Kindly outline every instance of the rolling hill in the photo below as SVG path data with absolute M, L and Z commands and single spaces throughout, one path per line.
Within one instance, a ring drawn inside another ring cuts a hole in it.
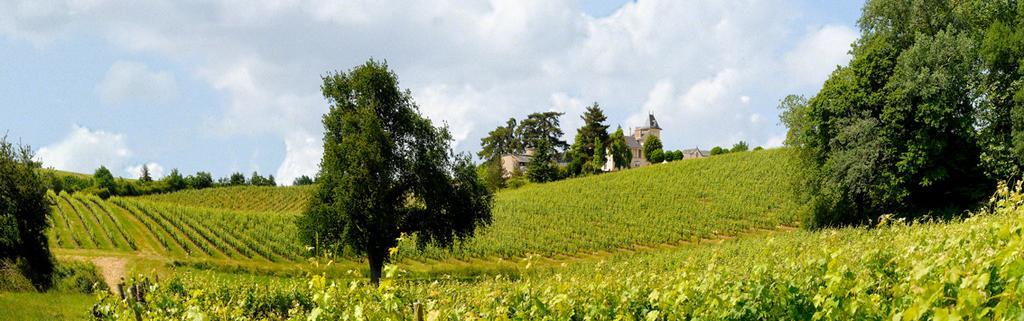
M 683 161 L 502 191 L 496 195 L 493 224 L 478 232 L 477 236 L 451 250 L 431 248 L 421 251 L 414 249 L 412 239 L 402 244 L 399 258 L 423 261 L 450 259 L 525 257 L 532 254 L 550 256 L 647 247 L 735 235 L 758 229 L 771 229 L 784 224 L 797 224 L 803 208 L 793 202 L 788 179 L 793 166 L 788 150 L 778 149 Z M 140 197 L 114 198 L 108 201 L 81 195 L 54 195 L 58 215 L 52 235 L 58 247 L 132 252 L 145 249 L 167 257 L 280 262 L 298 262 L 306 254 L 297 241 L 293 221 L 307 202 L 312 187 L 234 187 L 214 188 Z

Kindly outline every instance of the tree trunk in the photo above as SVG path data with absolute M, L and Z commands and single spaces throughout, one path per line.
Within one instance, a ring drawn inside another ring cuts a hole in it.
M 375 253 L 369 253 L 368 257 L 370 272 L 370 279 L 371 283 L 375 286 L 379 285 L 380 278 L 383 264 L 383 256 Z

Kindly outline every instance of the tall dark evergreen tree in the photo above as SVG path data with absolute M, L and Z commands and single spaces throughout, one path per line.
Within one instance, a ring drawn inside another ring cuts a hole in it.
M 532 182 L 541 183 L 554 181 L 559 179 L 559 170 L 555 161 L 554 156 L 551 152 L 552 148 L 548 148 L 546 141 L 541 141 L 537 147 L 536 153 L 527 164 L 527 170 L 526 177 Z
M 607 145 L 609 137 L 607 130 L 609 126 L 604 124 L 607 118 L 596 101 L 593 105 L 589 106 L 581 117 L 584 123 L 577 131 L 577 133 L 574 144 L 570 148 L 570 164 L 568 169 L 569 175 L 588 174 L 599 172 L 600 167 L 594 167 L 593 160 L 595 153 L 595 146 L 598 142 L 603 146 Z
M 344 247 L 368 257 L 371 281 L 376 284 L 379 280 L 383 264 L 390 260 L 389 250 L 397 245 L 398 239 L 403 233 L 414 234 L 420 248 L 431 244 L 444 247 L 451 246 L 457 240 L 472 237 L 476 228 L 491 223 L 492 194 L 479 179 L 469 155 L 453 155 L 450 145 L 451 137 L 446 127 L 434 127 L 431 121 L 420 114 L 410 92 L 401 90 L 396 77 L 385 64 L 371 60 L 349 71 L 330 74 L 323 78 L 322 92 L 332 106 L 324 118 L 324 153 L 318 178 L 319 185 L 307 208 L 297 221 L 301 239 L 321 252 L 326 247 L 336 251 Z
M 143 163 L 141 170 L 141 174 L 139 178 L 139 182 L 145 183 L 152 182 L 152 178 L 150 174 L 150 172 L 147 165 Z
M 565 113 L 553 112 L 544 112 L 542 113 L 533 113 L 523 120 L 516 129 L 516 135 L 525 148 L 533 148 L 535 149 L 546 148 L 551 155 L 557 155 L 568 148 L 568 144 L 561 138 L 564 134 L 560 127 L 560 122 L 559 117 Z
M 506 126 L 500 126 L 488 133 L 488 136 L 481 139 L 481 150 L 477 155 L 482 159 L 487 161 L 497 159 L 506 154 L 519 154 L 523 152 L 522 144 L 517 137 L 516 133 L 517 129 L 517 122 L 513 117 L 506 121 Z

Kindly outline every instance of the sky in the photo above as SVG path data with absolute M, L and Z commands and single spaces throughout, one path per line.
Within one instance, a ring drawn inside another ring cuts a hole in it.
M 744 139 L 752 146 L 781 146 L 786 130 L 778 121 L 778 101 L 789 94 L 813 95 L 832 71 L 849 61 L 848 49 L 859 33 L 856 23 L 863 0 L 496 0 L 478 1 L 280 0 L 262 1 L 224 0 L 216 1 L 0 0 L 0 135 L 32 147 L 45 167 L 88 173 L 104 164 L 117 176 L 135 178 L 143 164 L 159 177 L 176 168 L 187 175 L 202 170 L 221 178 L 233 172 L 273 174 L 279 183 L 289 183 L 299 175 L 315 176 L 322 153 L 322 116 L 329 108 L 320 91 L 323 74 L 351 69 L 371 58 L 385 61 L 412 94 L 422 114 L 452 131 L 455 151 L 476 154 L 482 136 L 507 120 L 542 111 L 565 112 L 561 119 L 566 141 L 572 142 L 584 108 L 596 102 L 603 108 L 613 129 L 642 126 L 649 112 L 659 120 L 666 149 L 725 147 Z

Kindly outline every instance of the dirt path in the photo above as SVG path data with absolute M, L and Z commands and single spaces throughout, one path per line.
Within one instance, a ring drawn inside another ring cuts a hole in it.
M 117 284 L 125 275 L 125 270 L 127 261 L 125 258 L 113 257 L 97 257 L 89 259 L 99 270 L 103 278 L 109 289 L 115 293 Z

